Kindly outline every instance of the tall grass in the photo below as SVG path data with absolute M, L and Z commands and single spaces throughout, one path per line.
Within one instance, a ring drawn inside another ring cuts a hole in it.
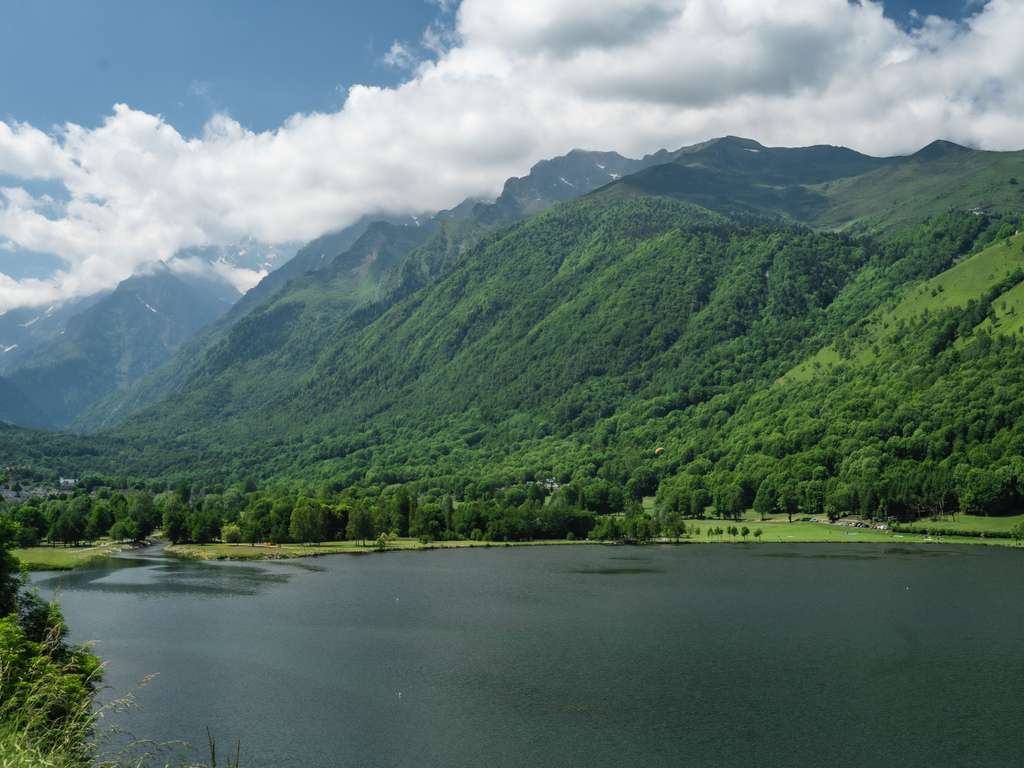
M 161 744 L 150 741 L 121 739 L 126 734 L 116 729 L 101 730 L 100 723 L 109 714 L 126 710 L 135 705 L 134 693 L 95 707 L 92 692 L 96 690 L 102 677 L 102 665 L 83 648 L 68 649 L 63 643 L 65 628 L 61 620 L 50 625 L 39 644 L 27 642 L 10 621 L 0 627 L 8 641 L 0 655 L 0 768 L 138 768 L 164 765 L 169 768 L 218 768 L 217 744 L 211 732 L 207 731 L 209 762 L 198 765 L 167 761 L 166 756 L 183 744 Z M 240 744 L 236 744 L 225 768 L 239 768 Z M 110 750 L 106 748 L 111 742 L 119 745 Z
M 40 653 L 32 656 L 0 654 L 0 691 L 15 692 L 0 701 L 0 768 L 10 765 L 69 766 L 85 765 L 90 761 L 92 740 L 96 718 L 91 697 L 82 695 L 82 686 L 96 686 L 102 674 L 102 668 L 98 665 L 81 679 L 74 674 L 81 671 L 79 654 L 65 654 L 63 644 L 64 628 L 61 624 L 50 626 L 40 645 Z

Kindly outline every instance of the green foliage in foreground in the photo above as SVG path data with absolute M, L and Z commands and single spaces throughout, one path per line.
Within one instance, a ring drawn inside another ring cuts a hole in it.
M 84 760 L 88 755 L 88 742 L 93 730 L 92 695 L 100 676 L 99 660 L 83 649 L 69 648 L 64 642 L 65 628 L 56 607 L 37 607 L 46 611 L 45 617 L 26 616 L 24 609 L 20 615 L 0 619 L 0 729 L 11 735 L 17 734 L 28 744 L 43 754 L 60 756 L 67 761 Z
M 66 627 L 57 606 L 46 603 L 24 589 L 9 548 L 14 539 L 15 527 L 8 519 L 0 517 L 0 765 L 75 766 L 88 764 L 93 727 L 92 696 L 101 675 L 99 660 L 82 648 L 70 647 L 65 641 Z

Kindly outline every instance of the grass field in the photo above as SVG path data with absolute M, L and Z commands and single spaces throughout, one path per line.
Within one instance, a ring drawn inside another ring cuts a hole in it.
M 700 531 L 692 534 L 690 540 L 719 541 L 738 541 L 740 537 L 723 536 L 707 537 L 707 529 L 715 527 L 728 528 L 731 524 L 739 527 L 746 526 L 752 531 L 759 528 L 763 531 L 759 542 L 782 543 L 838 542 L 867 543 L 873 542 L 987 544 L 1001 546 L 1011 546 L 1017 543 L 1010 539 L 985 539 L 974 536 L 930 536 L 925 533 L 912 533 L 851 527 L 837 524 L 798 522 L 789 523 L 785 515 L 774 515 L 763 521 L 749 509 L 743 520 L 738 522 L 714 520 L 686 521 L 688 531 Z M 923 521 L 916 526 L 923 529 L 932 528 L 951 528 L 969 532 L 984 531 L 988 532 L 1007 531 L 1024 519 L 1024 515 L 998 518 L 960 515 L 956 521 Z M 756 541 L 752 532 L 749 541 Z
M 912 527 L 925 529 L 934 528 L 951 529 L 955 530 L 990 533 L 1011 531 L 1015 526 L 1024 522 L 1024 514 L 1019 515 L 994 517 L 987 516 L 959 515 L 955 518 L 946 518 L 939 520 L 922 520 L 912 524 Z
M 938 275 L 910 289 L 893 308 L 875 312 L 868 334 L 857 344 L 851 362 L 863 365 L 871 363 L 876 357 L 872 347 L 888 348 L 899 336 L 898 323 L 919 318 L 927 312 L 936 314 L 951 307 L 964 307 L 972 300 L 978 299 L 999 282 L 1024 265 L 1024 235 L 1016 235 L 1006 240 L 997 242 Z M 1017 333 L 1024 324 L 1024 285 L 1018 285 L 998 297 L 993 304 L 995 320 L 987 319 L 981 324 L 984 329 L 1006 335 Z M 828 369 L 843 361 L 835 347 L 830 344 L 785 374 L 781 380 L 791 382 L 808 381 L 820 371 Z M 964 339 L 959 339 L 956 344 L 964 345 Z
M 58 546 L 54 547 L 44 546 L 11 550 L 16 558 L 30 570 L 67 570 L 83 566 L 98 559 L 104 558 L 124 548 L 124 545 L 107 542 L 101 542 L 91 546 L 69 547 Z

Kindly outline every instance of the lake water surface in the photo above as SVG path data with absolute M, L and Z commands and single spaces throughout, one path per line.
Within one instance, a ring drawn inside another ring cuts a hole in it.
M 108 666 L 109 695 L 129 693 L 145 676 L 159 675 L 137 694 L 139 706 L 113 720 L 140 738 L 205 743 L 205 727 L 213 729 L 222 750 L 241 738 L 242 768 L 364 766 L 419 768 L 666 766 L 1024 766 L 1024 552 L 984 547 L 895 547 L 884 545 L 722 545 L 636 547 L 550 546 L 344 556 L 253 564 L 188 562 L 138 554 L 95 568 L 34 578 L 46 597 L 57 593 L 76 641 L 93 640 Z

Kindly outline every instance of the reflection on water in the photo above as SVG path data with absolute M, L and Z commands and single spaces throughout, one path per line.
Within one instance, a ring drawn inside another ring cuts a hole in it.
M 59 572 L 35 579 L 34 584 L 44 590 L 50 590 L 61 594 L 64 601 L 68 600 L 67 594 L 81 591 L 128 594 L 150 597 L 173 595 L 204 597 L 254 596 L 271 585 L 285 583 L 289 577 L 287 570 L 248 565 L 182 560 L 160 556 L 157 552 L 147 557 L 134 554 L 108 558 L 83 569 Z M 304 565 L 303 570 L 317 570 Z
M 592 567 L 586 568 L 569 569 L 568 573 L 585 574 L 608 575 L 634 575 L 639 574 L 662 573 L 662 569 L 650 567 Z
M 975 555 L 983 556 L 985 553 L 976 549 L 972 552 L 969 547 L 942 547 L 934 545 L 914 546 L 893 546 L 885 545 L 873 546 L 870 551 L 863 551 L 860 545 L 843 544 L 822 552 L 818 545 L 796 544 L 790 549 L 782 551 L 759 551 L 763 545 L 756 545 L 759 550 L 755 552 L 759 557 L 791 559 L 830 560 L 873 560 L 903 556 L 917 558 L 948 558 Z M 855 547 L 856 551 L 849 551 Z

